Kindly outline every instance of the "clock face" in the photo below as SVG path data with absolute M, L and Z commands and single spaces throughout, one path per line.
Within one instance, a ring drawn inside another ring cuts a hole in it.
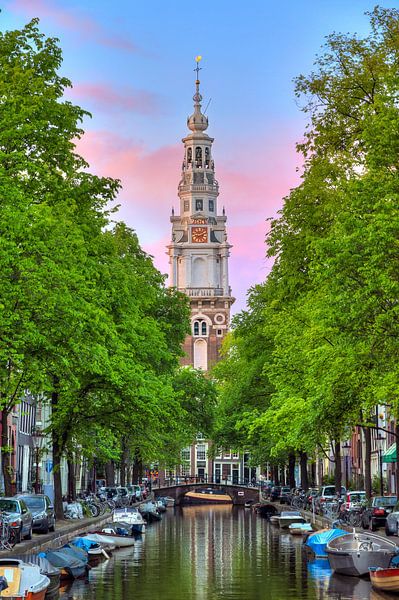
M 192 230 L 192 242 L 195 243 L 206 243 L 208 238 L 208 234 L 207 229 L 206 227 L 193 227 Z

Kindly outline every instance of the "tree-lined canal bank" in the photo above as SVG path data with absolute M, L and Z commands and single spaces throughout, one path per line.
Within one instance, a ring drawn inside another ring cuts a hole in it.
M 281 532 L 249 510 L 227 506 L 192 506 L 176 509 L 165 514 L 162 521 L 149 526 L 145 535 L 137 539 L 134 548 L 115 551 L 111 559 L 91 570 L 88 581 L 76 581 L 70 586 L 62 588 L 61 600 L 127 600 L 135 598 L 141 600 L 283 600 L 287 599 L 328 600 L 348 599 L 359 600 L 380 598 L 371 591 L 369 582 L 354 578 L 332 576 L 327 561 L 306 562 L 301 546 L 302 540 Z

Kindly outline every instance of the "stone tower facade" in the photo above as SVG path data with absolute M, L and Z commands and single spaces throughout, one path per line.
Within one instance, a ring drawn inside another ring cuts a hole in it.
M 202 97 L 200 93 L 199 68 L 197 63 L 196 90 L 194 96 L 194 112 L 187 120 L 189 132 L 183 139 L 184 149 L 181 178 L 178 188 L 178 194 L 180 201 L 179 214 L 171 214 L 172 231 L 171 242 L 168 248 L 170 267 L 170 285 L 185 293 L 190 298 L 191 314 L 191 335 L 187 336 L 184 346 L 185 356 L 182 361 L 182 365 L 189 365 L 207 371 L 218 361 L 220 347 L 229 325 L 231 305 L 234 301 L 229 283 L 228 261 L 231 245 L 227 242 L 226 217 L 224 207 L 220 215 L 218 208 L 219 185 L 215 177 L 215 167 L 212 152 L 213 139 L 206 132 L 208 125 L 208 119 L 201 111 Z

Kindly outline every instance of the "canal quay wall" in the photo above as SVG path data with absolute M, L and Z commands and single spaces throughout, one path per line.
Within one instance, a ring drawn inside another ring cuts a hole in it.
M 46 534 L 34 534 L 32 540 L 24 540 L 15 546 L 12 551 L 4 550 L 0 551 L 0 558 L 11 557 L 14 555 L 21 555 L 41 552 L 50 549 L 57 549 L 66 544 L 76 537 L 84 534 L 93 529 L 97 529 L 109 522 L 112 518 L 112 512 L 108 514 L 88 519 L 65 520 L 56 524 L 56 531 Z

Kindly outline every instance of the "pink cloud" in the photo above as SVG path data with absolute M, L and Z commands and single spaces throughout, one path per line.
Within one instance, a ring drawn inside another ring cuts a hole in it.
M 128 87 L 117 89 L 111 85 L 103 83 L 81 83 L 74 85 L 72 89 L 67 90 L 67 96 L 75 99 L 77 98 L 82 102 L 86 102 L 94 106 L 95 108 L 109 112 L 122 110 L 123 111 L 134 112 L 145 115 L 157 115 L 162 113 L 161 97 L 156 94 L 142 90 L 134 90 Z
M 264 280 L 271 267 L 272 261 L 266 259 L 265 235 L 269 226 L 266 219 L 275 215 L 282 204 L 282 199 L 297 182 L 295 167 L 298 160 L 288 140 L 285 148 L 283 140 L 279 139 L 278 150 L 271 140 L 250 143 L 251 151 L 258 155 L 257 161 L 243 160 L 241 166 L 234 167 L 234 161 L 216 163 L 217 176 L 221 186 L 221 195 L 219 199 L 219 213 L 225 204 L 228 220 L 229 241 L 233 245 L 230 262 L 231 285 L 237 301 L 234 306 L 235 313 L 244 307 L 247 290 L 253 285 Z M 119 200 L 122 205 L 118 216 L 137 231 L 143 248 L 154 256 L 156 267 L 166 274 L 169 270 L 166 246 L 170 239 L 170 216 L 172 204 L 178 210 L 179 201 L 177 193 L 182 157 L 182 144 L 177 144 L 150 151 L 141 145 L 109 132 L 88 132 L 78 144 L 77 150 L 87 159 L 97 173 L 121 179 L 123 187 Z M 268 146 L 273 149 L 263 152 Z
M 133 41 L 122 36 L 110 36 L 106 30 L 95 20 L 84 15 L 80 12 L 76 13 L 57 6 L 54 0 L 11 0 L 8 5 L 9 10 L 33 17 L 48 18 L 61 27 L 82 35 L 85 39 L 90 38 L 98 43 L 106 46 L 131 52 L 137 52 L 138 48 Z

